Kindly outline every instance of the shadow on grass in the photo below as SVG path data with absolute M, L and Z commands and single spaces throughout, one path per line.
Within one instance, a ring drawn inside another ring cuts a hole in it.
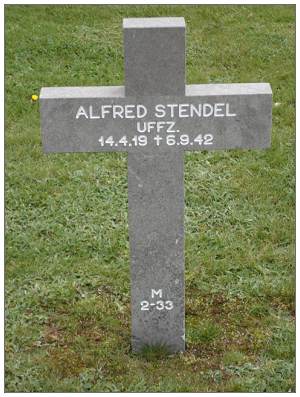
M 133 354 L 147 361 L 156 361 L 168 358 L 169 356 L 173 355 L 169 348 L 165 345 L 146 345 L 138 352 L 136 352 Z

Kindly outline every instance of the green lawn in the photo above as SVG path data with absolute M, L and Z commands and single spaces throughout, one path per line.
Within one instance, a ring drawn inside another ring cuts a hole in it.
M 229 391 L 295 391 L 294 351 L 295 345 L 294 277 L 295 253 L 295 6 L 9 6 L 5 6 L 6 98 L 5 120 L 6 192 L 6 392 L 153 391 Z M 41 86 L 123 85 L 122 18 L 140 16 L 184 16 L 187 24 L 187 83 L 270 82 L 274 93 L 272 147 L 264 151 L 229 151 L 190 153 L 185 154 L 186 305 L 187 351 L 183 354 L 167 356 L 161 351 L 147 351 L 141 357 L 130 351 L 130 290 L 127 215 L 127 159 L 125 153 L 43 155 L 39 123 L 39 103 L 31 101 L 31 94 L 38 94 Z

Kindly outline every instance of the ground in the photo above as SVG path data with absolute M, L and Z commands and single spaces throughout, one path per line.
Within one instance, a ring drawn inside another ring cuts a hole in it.
M 155 391 L 234 391 L 295 391 L 295 319 L 294 314 L 295 270 L 295 6 L 161 6 L 25 6 L 7 5 L 5 9 L 5 60 L 6 104 L 5 110 L 6 274 L 6 354 L 6 392 Z M 127 153 L 75 154 L 42 154 L 39 121 L 39 103 L 31 95 L 38 95 L 42 86 L 123 85 L 122 17 L 184 16 L 187 24 L 187 83 L 270 82 L 273 92 L 273 114 L 272 147 L 267 150 L 252 150 L 185 153 L 186 303 L 186 353 L 169 356 L 161 349 L 146 349 L 142 355 L 133 355 L 130 346 L 130 301 L 129 250 L 127 220 Z

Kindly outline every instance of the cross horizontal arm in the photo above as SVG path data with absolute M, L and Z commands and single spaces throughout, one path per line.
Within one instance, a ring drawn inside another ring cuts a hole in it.
M 186 85 L 186 96 L 153 96 L 125 97 L 124 86 L 104 87 L 64 87 L 42 88 L 40 98 L 41 121 L 44 151 L 49 152 L 80 152 L 169 150 L 203 150 L 245 148 L 265 148 L 270 146 L 270 139 L 272 108 L 272 93 L 270 85 L 265 83 L 252 83 L 248 84 L 218 84 Z

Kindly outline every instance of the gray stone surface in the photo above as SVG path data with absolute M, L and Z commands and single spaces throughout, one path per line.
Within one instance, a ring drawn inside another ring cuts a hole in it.
M 133 351 L 138 351 L 146 345 L 164 345 L 172 352 L 185 351 L 184 260 L 184 201 L 183 152 L 176 150 L 159 151 L 152 145 L 146 150 L 128 154 L 128 184 L 129 230 L 131 261 L 131 273 L 132 345 Z M 125 91 L 126 96 L 176 95 L 182 97 L 185 93 L 185 26 L 183 18 L 162 18 L 149 18 L 142 29 L 136 21 L 124 21 Z M 162 26 L 154 29 L 148 26 Z
M 81 99 L 102 98 L 114 98 L 119 97 L 121 98 L 125 96 L 125 86 L 97 86 L 89 87 L 42 87 L 40 94 L 40 99 L 61 99 L 70 98 L 72 99 L 77 98 Z
M 41 118 L 44 148 L 48 152 L 78 152 L 123 151 L 134 152 L 147 151 L 158 152 L 162 150 L 206 150 L 240 148 L 264 148 L 269 147 L 272 115 L 272 92 L 269 84 L 262 83 L 252 84 L 187 85 L 185 94 L 146 97 L 146 91 L 136 97 L 124 97 L 125 92 L 124 87 L 95 87 L 43 88 L 40 95 Z M 170 113 L 161 118 L 155 117 L 155 107 L 158 103 L 165 106 L 174 104 L 199 106 L 199 104 L 228 104 L 230 112 L 237 115 L 226 117 L 226 106 L 216 108 L 223 112 L 224 117 L 220 117 L 221 111 L 216 111 L 217 116 L 199 117 L 193 113 L 193 117 L 179 117 L 179 109 L 174 108 L 174 117 L 170 117 Z M 103 119 L 91 119 L 81 115 L 79 119 L 75 117 L 79 107 L 83 106 L 87 113 L 91 105 L 94 117 L 99 114 L 100 105 L 121 105 L 143 104 L 149 113 L 141 119 L 131 118 L 114 118 L 109 114 Z M 147 123 L 152 121 L 161 122 L 173 122 L 172 132 L 166 132 L 171 125 L 167 124 L 158 132 L 154 129 L 144 134 L 137 132 L 137 123 Z M 213 134 L 212 144 L 201 144 L 193 141 L 199 134 Z M 135 146 L 132 140 L 137 135 L 147 135 L 147 146 Z M 99 143 L 99 136 L 107 137 L 114 136 L 114 142 L 111 147 L 109 142 L 102 147 Z M 189 135 L 189 145 L 180 144 L 180 135 Z M 176 145 L 167 145 L 167 135 L 175 135 Z M 118 142 L 124 136 L 128 137 L 127 145 Z M 162 138 L 157 147 L 157 140 L 153 139 L 158 135 Z M 174 81 L 171 88 L 174 90 Z
M 45 152 L 79 152 L 128 151 L 128 184 L 130 249 L 131 257 L 132 346 L 134 351 L 138 351 L 146 345 L 166 345 L 172 352 L 183 351 L 185 347 L 184 332 L 184 214 L 183 150 L 202 150 L 244 148 L 265 148 L 270 146 L 272 107 L 272 93 L 270 85 L 265 83 L 185 85 L 185 23 L 183 18 L 137 18 L 124 20 L 125 86 L 103 87 L 43 87 L 40 96 L 42 139 Z M 160 110 L 155 116 L 156 105 L 160 105 Z M 147 115 L 143 115 L 143 109 L 147 111 Z
M 166 345 L 172 352 L 184 350 L 184 316 L 185 312 L 184 303 L 184 193 L 183 170 L 183 153 L 166 152 L 162 155 L 157 155 L 142 153 L 128 154 L 128 184 L 129 228 L 131 263 L 132 344 L 133 350 L 137 351 L 145 345 Z
M 145 95 L 149 96 L 170 95 L 183 95 L 185 92 L 185 24 L 183 18 L 142 18 L 139 22 L 138 19 L 125 19 L 123 24 L 124 32 L 125 80 L 125 86 L 126 96 L 138 96 Z
M 135 29 L 140 28 L 144 29 L 149 28 L 156 28 L 154 29 L 161 28 L 185 28 L 185 21 L 183 17 L 154 17 L 150 18 L 127 18 L 123 19 L 123 29 Z

